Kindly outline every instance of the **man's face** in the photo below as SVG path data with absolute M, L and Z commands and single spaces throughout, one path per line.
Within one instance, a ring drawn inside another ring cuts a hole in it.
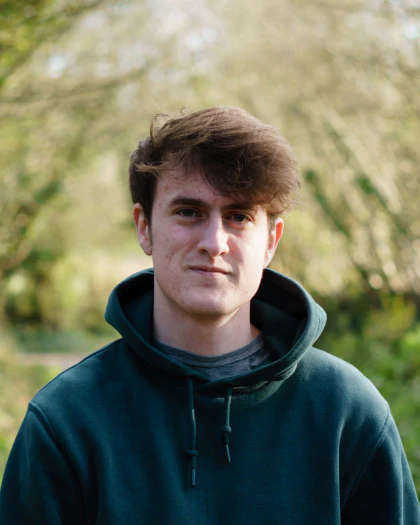
M 139 241 L 146 254 L 152 255 L 155 274 L 155 295 L 169 307 L 187 315 L 198 318 L 222 318 L 233 314 L 243 307 L 249 307 L 249 303 L 259 287 L 263 270 L 270 262 L 283 230 L 283 221 L 279 219 L 274 229 L 269 233 L 267 212 L 260 206 L 252 207 L 231 197 L 223 196 L 208 184 L 200 173 L 186 177 L 169 174 L 162 175 L 157 182 L 151 220 L 151 232 L 139 204 L 134 206 L 134 215 Z

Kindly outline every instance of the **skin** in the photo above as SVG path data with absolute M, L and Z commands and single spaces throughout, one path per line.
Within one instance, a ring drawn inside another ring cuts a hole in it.
M 158 181 L 149 226 L 140 204 L 134 204 L 133 213 L 139 244 L 147 255 L 152 256 L 155 274 L 154 299 L 154 332 L 156 339 L 165 344 L 201 355 L 211 356 L 224 354 L 246 345 L 258 335 L 259 331 L 250 321 L 250 302 L 259 286 L 264 268 L 270 263 L 283 232 L 283 221 L 280 217 L 269 231 L 267 211 L 262 207 L 250 205 L 222 195 L 209 185 L 199 172 L 187 176 L 174 173 L 162 175 Z

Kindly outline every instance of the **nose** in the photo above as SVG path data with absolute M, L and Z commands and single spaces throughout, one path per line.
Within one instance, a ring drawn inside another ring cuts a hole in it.
M 221 217 L 210 217 L 206 222 L 201 232 L 201 237 L 197 247 L 200 252 L 206 252 L 212 259 L 229 252 L 228 237 L 228 233 L 225 228 Z

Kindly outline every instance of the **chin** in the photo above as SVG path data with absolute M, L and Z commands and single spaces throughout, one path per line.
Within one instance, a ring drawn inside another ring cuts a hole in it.
M 210 318 L 221 317 L 228 315 L 232 312 L 232 303 L 224 300 L 218 300 L 210 298 L 206 298 L 204 293 L 199 296 L 200 297 L 194 298 L 188 297 L 183 303 L 183 308 L 188 314 L 197 317 L 206 317 Z

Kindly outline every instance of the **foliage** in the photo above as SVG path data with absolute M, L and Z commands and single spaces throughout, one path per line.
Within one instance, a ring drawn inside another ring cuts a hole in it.
M 33 0 L 29 1 L 3 0 L 0 3 L 0 26 L 2 30 L 0 34 L 0 87 L 15 68 L 23 62 L 29 55 L 33 49 L 43 12 L 45 8 L 50 2 L 49 0 Z
M 67 355 L 71 358 L 75 356 L 79 356 L 83 357 L 89 351 L 106 345 L 112 340 L 119 338 L 120 336 L 115 330 L 104 322 L 105 327 L 103 331 L 99 333 L 95 333 L 79 330 L 56 331 L 46 330 L 40 330 L 27 327 L 21 329 L 17 328 L 9 335 L 14 339 L 14 345 L 24 361 L 33 355 L 36 359 L 46 359 L 48 362 L 48 354 L 52 354 L 55 357 L 63 353 L 63 359 Z
M 74 18 L 90 9 L 99 5 L 100 1 L 90 1 L 78 0 L 62 5 L 52 0 L 0 0 L 0 91 L 8 78 L 14 71 L 23 66 L 40 44 L 63 33 L 71 24 Z

